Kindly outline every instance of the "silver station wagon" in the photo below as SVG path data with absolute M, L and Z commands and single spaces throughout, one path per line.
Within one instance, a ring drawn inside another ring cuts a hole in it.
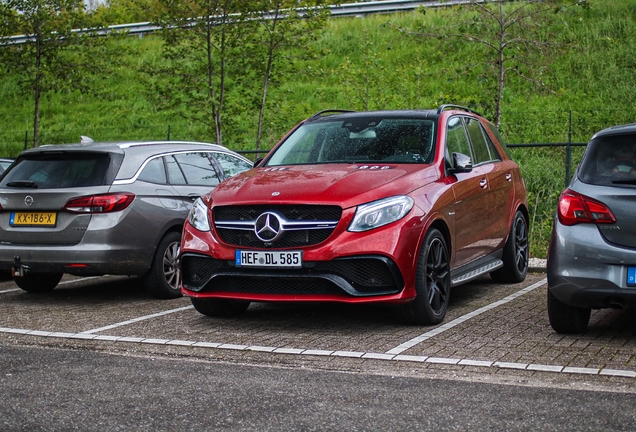
M 182 228 L 193 202 L 200 196 L 209 192 L 222 181 L 252 167 L 252 161 L 221 146 L 203 143 L 169 141 L 153 142 L 88 143 L 44 146 L 24 151 L 0 178 L 0 271 L 10 271 L 16 284 L 27 292 L 46 292 L 55 288 L 64 274 L 91 276 L 106 274 L 140 276 L 147 291 L 157 298 L 172 298 L 180 296 L 180 273 L 178 260 Z

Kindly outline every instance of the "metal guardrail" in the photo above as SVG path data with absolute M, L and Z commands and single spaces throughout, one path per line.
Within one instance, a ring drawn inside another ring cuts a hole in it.
M 361 3 L 355 3 L 329 6 L 332 17 L 362 16 L 367 14 L 390 13 L 413 10 L 422 7 L 437 7 L 450 6 L 469 2 L 471 0 L 449 0 L 445 1 L 435 0 L 429 0 L 425 1 L 417 0 L 387 0 L 385 1 L 373 1 Z M 163 28 L 149 22 L 136 23 L 116 25 L 110 26 L 103 30 L 98 30 L 97 34 L 102 35 L 106 35 L 112 32 L 124 32 L 130 35 L 137 35 L 141 37 L 145 34 L 152 33 L 160 30 Z M 5 38 L 5 45 L 22 44 L 32 39 L 30 35 L 17 35 Z M 83 30 L 74 30 L 74 32 L 82 33 L 95 32 L 95 30 Z M 302 9 L 300 13 L 302 16 Z

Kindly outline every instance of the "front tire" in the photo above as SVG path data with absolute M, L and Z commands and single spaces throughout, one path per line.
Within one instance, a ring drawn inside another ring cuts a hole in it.
M 180 250 L 181 234 L 176 232 L 168 232 L 162 239 L 156 249 L 151 267 L 147 274 L 143 277 L 143 283 L 146 291 L 154 297 L 161 299 L 171 299 L 181 297 L 181 273 L 179 265 L 179 256 Z
M 212 317 L 235 317 L 245 312 L 250 305 L 249 301 L 232 300 L 228 299 L 206 298 L 199 298 L 191 297 L 191 301 L 195 309 L 201 314 Z
M 59 283 L 64 273 L 35 273 L 27 272 L 21 277 L 12 277 L 16 285 L 23 290 L 30 293 L 43 293 L 52 291 Z
M 497 282 L 508 283 L 518 283 L 523 281 L 527 275 L 529 259 L 528 226 L 527 222 L 523 214 L 518 210 L 515 215 L 508 239 L 504 248 L 502 258 L 504 266 L 490 274 L 492 279 Z
M 418 263 L 416 275 L 416 298 L 411 302 L 399 308 L 399 319 L 406 324 L 425 325 L 434 325 L 442 322 L 447 312 L 450 293 L 450 264 L 448 250 L 445 240 L 440 231 L 436 229 L 431 229 L 426 236 L 418 258 Z
M 551 327 L 558 333 L 565 334 L 577 334 L 582 333 L 587 329 L 591 312 L 591 308 L 581 308 L 570 306 L 558 300 L 548 289 L 547 298 L 548 314 Z

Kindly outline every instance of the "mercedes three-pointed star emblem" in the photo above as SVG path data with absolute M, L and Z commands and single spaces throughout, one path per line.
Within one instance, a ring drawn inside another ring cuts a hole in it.
M 263 212 L 256 220 L 254 230 L 256 236 L 263 242 L 272 242 L 278 239 L 283 233 L 282 225 L 280 216 L 272 212 Z

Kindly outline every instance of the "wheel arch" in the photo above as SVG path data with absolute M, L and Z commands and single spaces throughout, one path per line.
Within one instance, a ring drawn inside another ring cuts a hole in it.
M 448 255 L 449 253 L 449 260 L 452 255 L 453 247 L 451 239 L 451 235 L 449 227 L 443 219 L 438 218 L 433 221 L 430 224 L 422 233 L 418 250 L 418 254 L 422 247 L 427 234 L 430 230 L 434 228 L 438 230 L 442 235 L 446 244 Z

